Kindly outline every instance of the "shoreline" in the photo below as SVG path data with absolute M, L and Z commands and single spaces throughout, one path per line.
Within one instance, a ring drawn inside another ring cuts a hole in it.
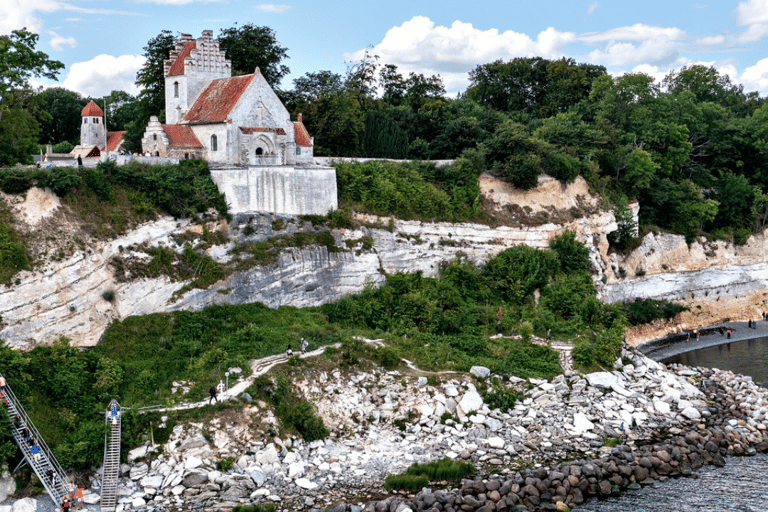
M 663 337 L 645 342 L 635 347 L 643 354 L 658 362 L 695 350 L 762 338 L 768 338 L 768 321 L 756 320 L 756 328 L 750 328 L 747 321 L 719 323 L 698 328 L 702 333 L 698 341 L 691 335 L 691 340 L 686 340 L 688 333 L 692 333 L 694 328 L 687 329 L 680 333 L 670 333 Z M 731 328 L 732 332 L 731 339 L 714 331 L 721 327 L 725 329 Z

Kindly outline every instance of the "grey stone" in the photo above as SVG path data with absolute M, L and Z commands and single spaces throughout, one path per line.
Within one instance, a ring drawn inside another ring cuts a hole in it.
M 182 481 L 182 485 L 186 487 L 193 487 L 201 485 L 208 481 L 207 471 L 200 469 L 193 469 L 187 473 L 184 477 Z
M 489 369 L 485 367 L 481 366 L 472 366 L 470 369 L 470 373 L 480 378 L 487 378 L 490 374 L 491 373 Z

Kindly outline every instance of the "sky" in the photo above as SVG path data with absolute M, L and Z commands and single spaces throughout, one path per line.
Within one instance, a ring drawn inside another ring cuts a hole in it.
M 348 63 L 359 60 L 366 49 L 379 57 L 378 63 L 397 65 L 400 72 L 442 76 L 450 96 L 464 91 L 469 84 L 468 72 L 480 64 L 519 57 L 567 58 L 605 66 L 612 75 L 641 71 L 661 80 L 665 75 L 686 65 L 699 64 L 713 66 L 746 89 L 768 95 L 768 0 L 708 1 L 649 0 L 631 3 L 624 0 L 516 0 L 471 2 L 448 0 L 390 0 L 384 2 L 284 0 L 284 4 L 268 4 L 246 0 L 0 0 L 0 35 L 25 27 L 40 36 L 37 49 L 66 64 L 57 82 L 38 80 L 33 85 L 59 86 L 96 98 L 118 89 L 136 95 L 135 75 L 144 62 L 143 47 L 163 30 L 198 36 L 208 28 L 217 36 L 221 29 L 249 23 L 272 28 L 280 45 L 288 49 L 290 73 L 280 86 L 291 90 L 295 78 L 325 69 L 344 75 Z

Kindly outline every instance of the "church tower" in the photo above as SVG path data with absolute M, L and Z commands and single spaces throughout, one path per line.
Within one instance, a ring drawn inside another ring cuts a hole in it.
M 180 40 L 175 42 L 175 48 L 171 52 L 168 59 L 164 60 L 166 120 L 166 124 L 175 124 L 182 118 L 206 84 L 215 79 L 231 77 L 231 61 L 227 60 L 224 52 L 219 49 L 219 41 L 213 39 L 213 31 L 205 30 L 200 38 L 193 40 L 191 34 L 182 34 Z
M 80 144 L 81 146 L 94 145 L 101 147 L 105 145 L 105 128 L 103 122 L 103 111 L 92 99 L 84 108 L 81 113 L 82 118 Z

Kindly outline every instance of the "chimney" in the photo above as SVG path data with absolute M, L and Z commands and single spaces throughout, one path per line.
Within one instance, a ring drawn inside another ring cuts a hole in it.
M 299 113 L 298 116 L 298 122 L 301 123 L 302 123 L 302 113 Z
M 52 146 L 51 144 L 47 144 L 49 145 L 46 145 L 46 155 L 50 155 L 54 152 L 52 150 Z

